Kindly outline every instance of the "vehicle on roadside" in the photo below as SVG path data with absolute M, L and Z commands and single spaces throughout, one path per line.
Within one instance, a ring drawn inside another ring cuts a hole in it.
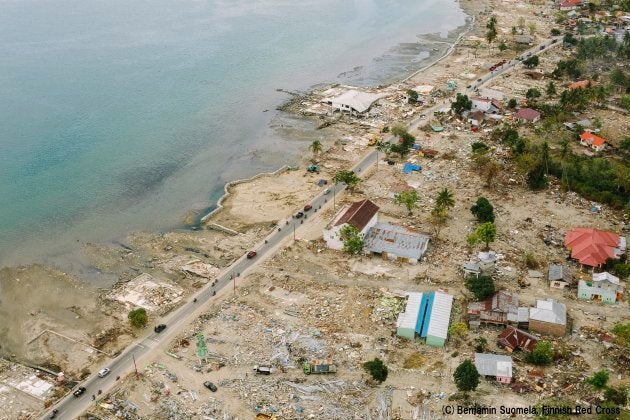
M 328 188 L 324 190 L 323 194 L 326 195 L 330 194 L 331 190 L 332 189 Z
M 215 384 L 209 381 L 206 381 L 202 384 L 211 391 L 214 392 L 216 392 L 218 388 L 217 387 Z
M 166 329 L 166 325 L 164 324 L 160 324 L 154 327 L 154 332 L 159 333 L 160 333 Z
M 252 250 L 248 252 L 246 257 L 248 258 L 246 259 L 251 259 L 255 257 L 257 254 L 257 252 Z
M 311 204 L 307 204 L 308 205 L 305 205 L 303 210 L 305 211 L 303 212 L 306 212 L 312 209 L 312 205 Z
M 79 397 L 83 394 L 85 393 L 86 389 L 85 387 L 80 387 L 73 392 L 74 397 Z
M 102 368 L 98 373 L 98 377 L 103 378 L 109 374 L 110 373 L 110 369 L 108 368 Z
M 49 418 L 49 419 L 53 419 L 56 418 L 56 417 L 58 413 L 58 409 L 53 409 L 53 410 Z
M 273 371 L 274 370 L 271 366 L 263 365 L 257 365 L 252 369 L 256 372 L 254 373 L 265 375 L 270 375 Z
M 304 215 L 304 213 L 300 211 L 301 212 L 297 212 L 295 216 L 295 218 L 299 218 L 298 219 L 303 217 Z

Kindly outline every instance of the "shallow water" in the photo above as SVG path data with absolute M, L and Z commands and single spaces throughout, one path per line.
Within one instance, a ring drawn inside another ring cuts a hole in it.
M 435 0 L 338 1 L 326 0 L 232 0 L 132 1 L 58 0 L 52 1 L 0 0 L 0 129 L 0 265 L 52 259 L 81 243 L 108 240 L 139 229 L 167 229 L 179 225 L 186 211 L 211 207 L 220 195 L 224 182 L 277 167 L 290 161 L 303 145 L 279 136 L 268 125 L 276 115 L 274 108 L 287 97 L 275 89 L 303 90 L 317 83 L 335 81 L 359 85 L 374 85 L 416 70 L 427 55 L 416 41 L 417 34 L 440 33 L 443 37 L 465 24 L 465 15 L 453 1 Z

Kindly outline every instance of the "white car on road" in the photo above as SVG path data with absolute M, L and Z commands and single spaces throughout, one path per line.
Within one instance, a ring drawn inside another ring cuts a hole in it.
M 103 368 L 98 372 L 98 376 L 101 378 L 103 378 L 109 374 L 110 373 L 110 369 L 108 368 Z

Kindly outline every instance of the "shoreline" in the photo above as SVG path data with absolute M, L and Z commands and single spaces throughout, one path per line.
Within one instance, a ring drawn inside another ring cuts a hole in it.
M 451 55 L 460 44 L 464 37 L 472 31 L 476 22 L 476 17 L 472 14 L 458 1 L 457 3 L 468 17 L 469 22 L 453 42 L 444 41 L 442 42 L 450 44 L 449 48 L 441 55 L 435 58 L 429 63 L 414 71 L 409 75 L 397 81 L 393 81 L 385 84 L 385 86 L 390 86 L 399 83 L 406 83 L 414 77 L 439 63 L 443 60 Z M 200 218 L 193 226 L 199 228 L 206 224 L 210 218 L 224 208 L 223 203 L 233 194 L 228 190 L 234 186 L 253 181 L 262 177 L 278 175 L 288 170 L 294 169 L 289 165 L 284 165 L 274 171 L 258 173 L 248 178 L 237 179 L 226 183 L 223 188 L 224 193 L 218 199 L 214 209 Z M 301 94 L 306 96 L 315 91 L 317 86 L 321 87 L 323 83 L 317 83 Z M 278 108 L 282 107 L 281 103 Z

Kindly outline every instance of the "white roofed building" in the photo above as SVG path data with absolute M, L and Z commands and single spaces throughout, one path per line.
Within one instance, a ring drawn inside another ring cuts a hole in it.
M 529 327 L 530 331 L 534 331 L 542 334 L 546 334 L 558 336 L 563 336 L 566 332 L 567 321 L 566 312 L 566 305 L 563 304 L 553 299 L 549 298 L 544 300 L 541 299 L 537 300 L 536 308 L 530 308 L 529 319 Z
M 348 90 L 340 95 L 330 99 L 329 101 L 333 108 L 342 112 L 359 113 L 363 113 L 369 110 L 372 105 L 382 97 L 381 95 L 363 92 L 356 90 Z

